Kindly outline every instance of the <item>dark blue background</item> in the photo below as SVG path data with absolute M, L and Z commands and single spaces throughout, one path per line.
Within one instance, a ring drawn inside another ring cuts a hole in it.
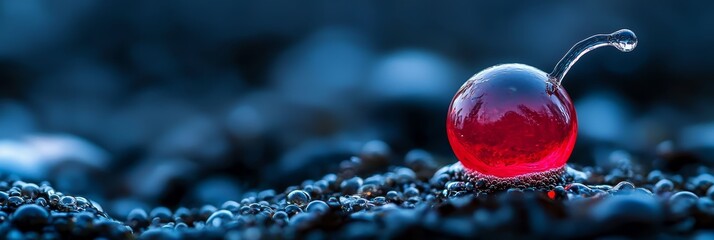
M 478 71 L 495 64 L 515 62 L 528 64 L 548 72 L 574 43 L 593 34 L 630 28 L 641 40 L 632 53 L 621 53 L 613 48 L 597 50 L 580 59 L 563 82 L 575 102 L 580 123 L 578 143 L 571 162 L 587 164 L 619 154 L 639 155 L 645 163 L 657 149 L 680 148 L 700 153 L 706 160 L 714 160 L 706 153 L 714 148 L 714 81 L 713 77 L 714 3 L 704 2 L 654 3 L 650 1 L 448 1 L 126 1 L 59 1 L 20 0 L 0 2 L 0 168 L 25 178 L 51 181 L 62 191 L 88 195 L 116 212 L 137 206 L 218 203 L 257 188 L 281 188 L 334 171 L 340 161 L 360 152 L 366 142 L 379 139 L 390 145 L 393 163 L 399 164 L 405 152 L 418 147 L 432 152 L 442 164 L 455 162 L 444 133 L 445 117 L 450 99 L 463 82 Z

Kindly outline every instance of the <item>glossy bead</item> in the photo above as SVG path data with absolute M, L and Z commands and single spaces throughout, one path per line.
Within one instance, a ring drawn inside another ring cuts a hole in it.
M 456 156 L 466 168 L 481 174 L 505 178 L 562 168 L 568 159 L 574 146 L 577 133 L 577 121 L 573 104 L 564 88 L 553 83 L 545 72 L 523 64 L 505 64 L 489 68 L 475 75 L 463 85 L 452 100 L 447 119 L 447 132 L 449 140 Z

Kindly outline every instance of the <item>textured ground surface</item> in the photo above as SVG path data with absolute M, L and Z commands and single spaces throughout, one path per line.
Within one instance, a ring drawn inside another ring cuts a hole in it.
M 173 209 L 157 207 L 150 210 L 134 209 L 125 216 L 107 216 L 99 205 L 85 198 L 63 194 L 46 183 L 34 184 L 6 176 L 0 183 L 0 222 L 0 235 L 8 239 L 90 238 L 124 239 L 179 239 L 183 238 L 225 239 L 306 238 L 310 239 L 419 238 L 470 238 L 474 237 L 499 238 L 587 238 L 613 236 L 664 238 L 714 237 L 714 177 L 707 167 L 684 167 L 674 175 L 659 170 L 645 171 L 625 155 L 614 155 L 603 166 L 585 167 L 569 166 L 555 187 L 527 188 L 527 183 L 515 184 L 521 187 L 502 190 L 502 185 L 469 177 L 458 163 L 438 168 L 429 154 L 423 151 L 414 151 L 409 153 L 401 166 L 390 166 L 386 172 L 369 171 L 386 162 L 381 156 L 357 157 L 341 162 L 339 171 L 285 189 L 248 192 L 242 197 L 215 207 L 210 205 Z M 659 161 L 677 163 L 682 157 L 671 153 Z

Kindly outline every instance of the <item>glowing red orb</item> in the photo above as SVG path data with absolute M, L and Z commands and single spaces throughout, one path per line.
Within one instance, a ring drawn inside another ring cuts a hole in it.
M 509 178 L 561 169 L 564 167 L 573 149 L 577 133 L 577 121 L 574 107 L 564 88 L 553 81 L 545 72 L 524 64 L 503 64 L 486 69 L 475 75 L 464 84 L 455 95 L 449 108 L 447 120 L 447 132 L 449 141 L 456 156 L 465 168 L 476 173 L 501 178 Z

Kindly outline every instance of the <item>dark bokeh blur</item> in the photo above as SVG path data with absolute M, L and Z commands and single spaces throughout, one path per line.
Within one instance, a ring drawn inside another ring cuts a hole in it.
M 60 190 L 89 196 L 116 211 L 144 205 L 218 203 L 259 188 L 280 188 L 324 175 L 337 168 L 340 162 L 354 155 L 388 151 L 397 164 L 408 150 L 419 148 L 432 152 L 442 164 L 455 162 L 445 135 L 445 115 L 451 97 L 465 80 L 480 70 L 499 63 L 523 62 L 548 72 L 575 42 L 596 33 L 609 33 L 622 28 L 632 29 L 641 40 L 635 51 L 625 54 L 611 48 L 595 51 L 580 59 L 563 82 L 576 104 L 581 131 L 571 163 L 589 164 L 623 151 L 647 156 L 659 150 L 675 148 L 700 153 L 714 150 L 714 81 L 712 72 L 714 49 L 714 2 L 660 4 L 648 1 L 525 2 L 517 1 L 449 1 L 449 5 L 428 1 L 148 1 L 71 1 L 10 0 L 0 2 L 0 169 L 25 178 L 51 181 Z

